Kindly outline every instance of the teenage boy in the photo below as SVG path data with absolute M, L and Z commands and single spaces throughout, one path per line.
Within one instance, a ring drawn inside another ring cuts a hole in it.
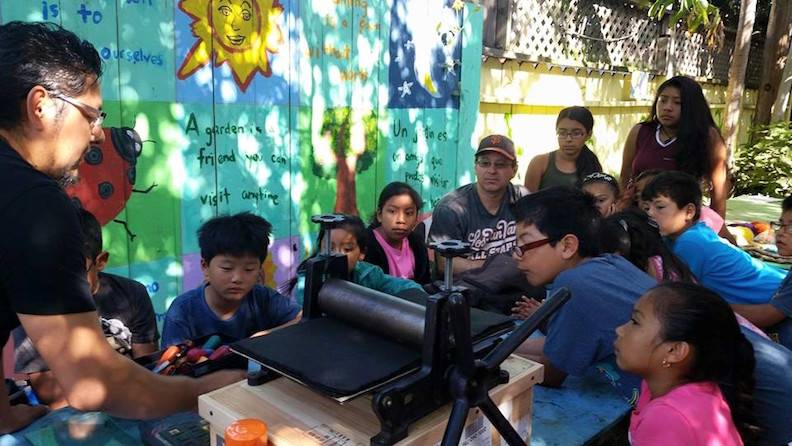
M 533 286 L 548 286 L 550 294 L 562 286 L 570 290 L 572 297 L 548 323 L 545 339 L 528 339 L 517 352 L 545 365 L 544 386 L 560 386 L 568 375 L 582 376 L 596 370 L 605 374 L 620 395 L 628 399 L 636 399 L 640 381 L 637 376 L 620 372 L 616 366 L 613 351 L 615 328 L 629 320 L 632 306 L 642 294 L 657 283 L 653 279 L 621 256 L 609 254 L 599 255 L 598 231 L 600 216 L 592 196 L 574 188 L 552 187 L 527 196 L 517 201 L 514 208 L 517 225 L 517 247 L 513 252 L 519 268 Z
M 772 336 L 776 337 L 779 343 L 788 348 L 792 348 L 792 271 L 790 271 L 768 303 L 751 305 L 732 305 L 735 310 Z M 778 221 L 772 223 L 775 233 L 777 250 L 779 254 L 785 256 L 792 256 L 792 195 L 782 201 L 782 211 Z
M 220 334 L 230 339 L 239 340 L 285 324 L 297 322 L 301 316 L 301 310 L 297 304 L 274 290 L 257 283 L 261 265 L 266 259 L 272 225 L 264 219 L 249 213 L 242 213 L 230 216 L 220 216 L 206 222 L 198 229 L 198 239 L 201 252 L 201 265 L 206 283 L 177 297 L 166 313 L 163 329 L 163 345 L 174 344 L 186 340 L 192 340 L 211 334 Z
M 514 253 L 519 266 L 533 285 L 548 285 L 550 293 L 563 286 L 570 290 L 571 298 L 550 321 L 545 339 L 528 339 L 517 352 L 545 365 L 545 378 L 543 385 L 559 386 L 568 374 L 582 375 L 593 370 L 604 373 L 623 397 L 637 398 L 639 380 L 636 376 L 619 371 L 613 360 L 613 344 L 616 328 L 631 318 L 632 306 L 647 290 L 656 285 L 656 281 L 620 256 L 608 254 L 597 256 L 596 237 L 599 216 L 592 197 L 574 189 L 550 188 L 522 198 L 515 205 L 518 247 Z M 792 412 L 792 352 L 745 327 L 740 328 L 753 346 L 756 359 L 754 401 L 754 413 L 761 427 L 760 444 L 785 444 L 792 441 L 792 423 L 788 423 L 788 414 Z
M 129 357 L 136 358 L 157 351 L 159 335 L 157 328 L 155 313 L 149 296 L 144 286 L 138 282 L 127 278 L 103 272 L 109 258 L 109 253 L 103 250 L 101 226 L 94 216 L 85 209 L 81 208 L 77 210 L 83 241 L 83 252 L 85 259 L 87 273 L 86 277 L 100 317 L 101 327 L 108 342 L 119 353 Z M 14 365 L 16 373 L 27 375 L 39 401 L 53 409 L 67 405 L 63 392 L 48 367 L 35 348 L 22 327 L 18 327 L 12 333 L 14 341 Z
M 658 175 L 643 190 L 641 198 L 649 203 L 648 215 L 658 224 L 659 231 L 666 239 L 673 252 L 686 263 L 700 284 L 714 291 L 731 304 L 767 304 L 780 285 L 784 277 L 783 272 L 752 257 L 744 251 L 721 238 L 704 223 L 699 221 L 702 197 L 699 182 L 691 175 L 677 171 L 668 171 Z

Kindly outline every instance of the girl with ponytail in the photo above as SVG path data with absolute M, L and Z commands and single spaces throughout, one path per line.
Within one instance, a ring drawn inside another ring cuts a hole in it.
M 561 110 L 556 120 L 556 133 L 558 140 L 558 149 L 548 153 L 538 155 L 531 160 L 527 169 L 524 186 L 532 192 L 554 186 L 567 186 L 580 187 L 584 178 L 591 173 L 603 171 L 601 165 L 596 155 L 587 147 L 586 143 L 592 136 L 594 120 L 590 111 L 586 107 L 574 106 Z
M 716 294 L 696 284 L 676 282 L 663 284 L 650 290 L 637 301 L 630 320 L 616 330 L 615 352 L 619 368 L 643 377 L 640 395 L 631 419 L 629 431 L 631 444 L 635 446 L 658 445 L 746 445 L 754 443 L 757 431 L 752 414 L 753 375 L 755 364 L 752 346 L 741 332 L 734 314 L 729 305 Z

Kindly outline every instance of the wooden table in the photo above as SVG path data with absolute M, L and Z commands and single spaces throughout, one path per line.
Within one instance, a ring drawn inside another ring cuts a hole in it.
M 371 438 L 379 432 L 379 424 L 371 409 L 371 395 L 365 395 L 342 404 L 338 403 L 286 378 L 280 378 L 263 385 L 252 387 L 243 381 L 201 396 L 199 400 L 199 414 L 210 422 L 212 445 L 221 444 L 222 433 L 231 422 L 244 418 L 258 418 L 268 424 L 270 444 L 278 446 L 295 445 L 340 446 L 369 444 Z M 489 394 L 524 439 L 530 443 L 533 386 L 543 379 L 543 367 L 539 364 L 512 355 L 501 367 L 510 373 L 511 379 L 509 383 L 495 387 Z M 446 406 L 410 426 L 409 436 L 397 444 L 402 445 L 436 445 L 441 441 L 451 408 Z M 479 409 L 470 413 L 461 445 L 501 445 L 500 437 Z

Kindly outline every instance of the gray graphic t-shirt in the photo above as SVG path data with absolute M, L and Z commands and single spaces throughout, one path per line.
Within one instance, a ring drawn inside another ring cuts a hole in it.
M 516 223 L 510 207 L 511 203 L 526 194 L 528 190 L 516 185 L 510 185 L 498 211 L 495 215 L 490 214 L 481 202 L 476 189 L 476 183 L 459 187 L 441 199 L 435 208 L 432 215 L 432 222 L 428 238 L 429 242 L 436 242 L 454 239 L 470 242 L 473 250 L 467 259 L 472 260 L 484 260 L 493 255 L 510 252 L 516 244 Z

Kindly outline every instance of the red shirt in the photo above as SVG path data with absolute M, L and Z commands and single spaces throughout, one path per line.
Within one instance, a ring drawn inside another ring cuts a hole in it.
M 636 142 L 636 152 L 632 164 L 632 174 L 633 178 L 642 172 L 648 170 L 657 169 L 664 170 L 679 170 L 676 158 L 679 146 L 675 137 L 665 143 L 661 142 L 660 133 L 660 124 L 651 123 L 641 123 Z

